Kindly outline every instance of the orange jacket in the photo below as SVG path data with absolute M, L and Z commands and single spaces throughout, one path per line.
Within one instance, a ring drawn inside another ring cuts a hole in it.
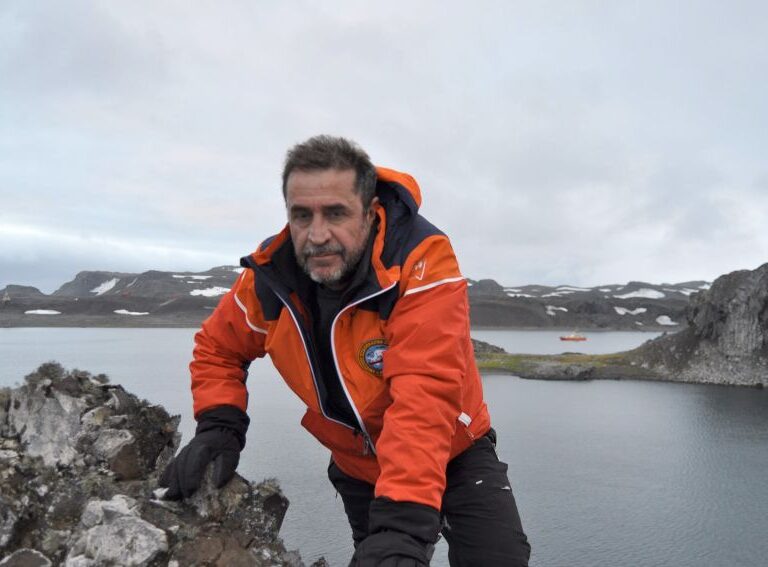
M 466 287 L 448 238 L 417 213 L 421 200 L 419 187 L 410 175 L 378 167 L 378 228 L 374 239 L 368 278 L 348 305 L 342 309 L 332 325 L 332 352 L 343 390 L 354 411 L 356 423 L 345 423 L 329 416 L 318 379 L 319 367 L 313 353 L 309 309 L 302 304 L 298 288 L 278 265 L 293 255 L 288 227 L 241 261 L 246 268 L 196 335 L 191 373 L 195 415 L 217 406 L 232 405 L 246 411 L 247 399 L 245 379 L 249 362 L 267 354 L 290 387 L 308 407 L 301 424 L 332 452 L 333 459 L 344 473 L 376 485 L 375 496 L 428 505 L 440 510 L 447 462 L 489 429 L 490 421 L 469 335 L 469 310 Z

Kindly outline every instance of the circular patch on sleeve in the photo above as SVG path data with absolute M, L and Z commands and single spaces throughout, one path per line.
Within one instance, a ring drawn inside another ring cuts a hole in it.
M 379 377 L 382 377 L 383 363 L 383 355 L 388 346 L 384 338 L 378 338 L 369 340 L 363 343 L 358 352 L 358 362 L 363 369 Z

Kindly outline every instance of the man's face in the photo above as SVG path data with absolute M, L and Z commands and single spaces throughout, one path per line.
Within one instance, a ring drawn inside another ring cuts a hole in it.
M 364 252 L 374 216 L 375 197 L 367 212 L 363 208 L 361 196 L 355 192 L 355 170 L 330 169 L 313 171 L 292 171 L 286 181 L 286 205 L 291 236 L 297 261 L 313 281 L 337 289 L 343 287 L 346 278 L 354 269 Z

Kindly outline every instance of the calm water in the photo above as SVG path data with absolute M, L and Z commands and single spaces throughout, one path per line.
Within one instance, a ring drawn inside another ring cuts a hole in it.
M 498 431 L 500 456 L 510 464 L 510 475 L 525 527 L 534 548 L 531 565 L 545 567 L 576 566 L 605 567 L 628 566 L 720 567 L 765 565 L 768 544 L 768 391 L 642 382 L 538 382 L 502 376 L 484 377 L 486 396 Z M 343 509 L 324 477 L 328 455 L 298 424 L 303 409 L 266 361 L 253 364 L 250 378 L 252 426 L 239 471 L 250 479 L 277 476 L 291 502 L 282 533 L 289 548 L 299 548 L 306 561 L 325 555 L 334 566 L 346 566 L 352 548 Z M 0 329 L 0 385 L 11 385 L 42 362 L 55 358 L 67 366 L 106 373 L 131 391 L 182 415 L 185 440 L 193 430 L 187 368 L 194 330 L 184 329 Z M 497 343 L 511 352 L 562 352 L 556 332 L 493 331 L 472 333 L 477 338 Z M 592 345 L 620 345 L 618 349 L 633 347 L 651 336 L 631 333 L 601 333 L 589 336 Z M 446 566 L 445 547 L 440 548 L 432 565 Z

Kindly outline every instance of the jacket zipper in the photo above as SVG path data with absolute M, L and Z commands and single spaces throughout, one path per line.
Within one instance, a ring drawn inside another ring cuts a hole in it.
M 269 286 L 284 305 L 291 317 L 302 343 L 312 378 L 316 396 L 321 413 L 326 419 L 343 426 L 356 432 L 356 428 L 342 421 L 335 419 L 326 413 L 325 409 L 321 400 L 317 379 L 310 354 L 300 325 L 288 301 L 272 282 L 272 278 L 267 274 L 257 265 L 249 261 L 247 261 L 251 268 L 258 272 L 267 282 Z
M 319 407 L 322 414 L 326 419 L 360 433 L 363 437 L 362 455 L 377 454 L 371 438 L 364 425 L 362 418 L 351 397 L 343 379 L 337 359 L 334 336 L 336 323 L 343 312 L 352 307 L 388 291 L 397 285 L 396 281 L 389 286 L 353 302 L 341 309 L 334 319 L 331 326 L 331 339 L 332 355 L 338 378 L 359 426 L 359 430 L 342 421 L 336 420 L 327 414 L 321 400 L 317 380 L 308 347 L 304 338 L 301 327 L 289 303 L 273 285 L 269 285 L 288 311 L 297 330 L 303 346 L 312 378 Z M 252 267 L 264 276 L 264 271 L 253 263 Z M 271 278 L 267 274 L 265 280 L 270 283 Z
M 367 455 L 369 452 L 375 455 L 376 453 L 375 447 L 370 436 L 365 427 L 362 418 L 351 397 L 344 381 L 338 362 L 335 344 L 335 326 L 340 317 L 344 312 L 352 307 L 388 291 L 392 289 L 398 283 L 394 281 L 391 285 L 376 292 L 353 302 L 341 309 L 334 319 L 331 326 L 331 339 L 332 355 L 338 379 L 358 422 L 362 434 L 364 438 L 363 455 Z

